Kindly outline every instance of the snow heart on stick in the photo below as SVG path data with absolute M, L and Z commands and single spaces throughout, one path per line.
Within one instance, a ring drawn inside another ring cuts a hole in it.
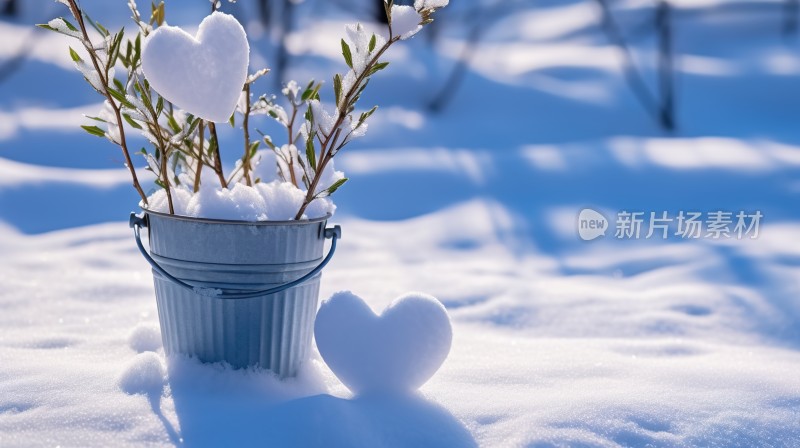
M 167 100 L 189 113 L 208 121 L 227 122 L 233 114 L 246 80 L 249 63 L 249 46 L 245 31 L 242 26 L 233 16 L 216 11 L 201 22 L 195 38 L 180 28 L 171 26 L 161 26 L 145 40 L 142 52 L 142 69 L 153 88 Z
M 367 121 L 378 108 L 356 110 L 370 78 L 388 66 L 383 57 L 393 44 L 412 37 L 431 21 L 436 10 L 447 5 L 448 0 L 416 0 L 413 5 L 393 5 L 394 0 L 383 0 L 389 26 L 376 33 L 359 24 L 347 26 L 340 42 L 345 70 L 332 76 L 332 91 L 325 100 L 321 94 L 322 84 L 313 80 L 303 85 L 290 80 L 282 90 L 284 99 L 279 105 L 274 95 L 253 95 L 253 83 L 269 71 L 263 68 L 248 76 L 249 46 L 244 29 L 233 17 L 216 11 L 219 2 L 212 2 L 212 13 L 200 23 L 196 37 L 176 27 L 165 25 L 165 2 L 151 3 L 150 14 L 141 15 L 135 0 L 127 0 L 136 26 L 134 34 L 123 29 L 113 33 L 92 18 L 73 0 L 56 0 L 69 8 L 72 19 L 58 18 L 40 26 L 75 39 L 79 52 L 70 47 L 69 53 L 76 66 L 93 89 L 104 98 L 103 109 L 84 128 L 89 134 L 109 140 L 120 148 L 143 207 L 150 211 L 204 218 L 251 221 L 319 218 L 333 213 L 335 207 L 328 197 L 348 180 L 334 168 L 333 157 L 349 143 L 367 132 Z M 241 156 L 230 171 L 224 170 L 215 122 L 227 121 L 242 130 Z M 148 197 L 139 182 L 126 135 L 133 129 L 141 133 L 150 144 L 136 153 L 143 155 L 159 189 Z M 285 143 L 276 144 L 270 136 L 257 132 L 258 116 L 276 120 L 285 130 Z
M 349 292 L 338 292 L 322 304 L 316 318 L 315 327 L 315 337 L 320 354 L 336 376 L 351 390 L 357 394 L 376 392 L 404 392 L 416 390 L 433 376 L 449 354 L 452 340 L 452 330 L 449 317 L 443 305 L 430 295 L 411 293 L 396 299 L 378 317 L 362 299 Z

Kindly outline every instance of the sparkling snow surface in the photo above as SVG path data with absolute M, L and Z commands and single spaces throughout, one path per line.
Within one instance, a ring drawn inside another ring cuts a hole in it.
M 679 86 L 677 139 L 666 136 L 643 112 L 624 83 L 618 54 L 599 30 L 595 2 L 555 0 L 509 17 L 489 28 L 454 99 L 439 116 L 421 107 L 443 82 L 453 59 L 462 53 L 463 34 L 444 28 L 440 47 L 429 51 L 423 32 L 389 52 L 390 66 L 371 81 L 362 107 L 380 103 L 367 135 L 337 155 L 337 166 L 352 179 L 335 194 L 343 236 L 336 255 L 322 275 L 321 298 L 350 289 L 378 312 L 407 291 L 423 291 L 440 299 L 452 319 L 452 348 L 441 368 L 416 394 L 371 394 L 353 398 L 315 352 L 297 379 L 281 382 L 262 372 L 235 371 L 162 355 L 150 268 L 136 250 L 126 217 L 138 202 L 116 148 L 75 128 L 80 112 L 94 114 L 101 103 L 69 61 L 64 40 L 45 33 L 29 51 L 30 59 L 0 87 L 0 446 L 390 446 L 641 446 L 792 447 L 800 445 L 800 141 L 798 130 L 800 41 L 780 38 L 780 2 L 757 2 L 771 14 L 745 14 L 723 1 L 687 2 L 675 31 Z M 575 219 L 584 206 L 612 216 L 618 211 L 760 210 L 764 217 L 758 239 L 578 240 Z M 304 2 L 300 7 L 325 18 L 290 35 L 291 78 L 328 80 L 333 70 L 344 71 L 339 40 L 348 18 L 327 3 Z M 10 57 L 29 38 L 29 23 L 46 22 L 65 10 L 49 0 L 24 1 L 24 23 L 0 22 L 0 57 Z M 81 1 L 107 27 L 129 26 L 124 2 Z M 208 13 L 206 1 L 192 6 L 167 3 L 167 19 L 174 25 L 198 24 Z M 630 30 L 652 18 L 650 2 L 614 3 L 621 22 Z M 218 126 L 227 168 L 241 155 L 239 130 Z M 655 79 L 652 38 L 634 45 L 649 82 Z M 274 60 L 262 44 L 253 46 L 253 62 Z M 278 141 L 281 130 L 260 119 L 255 125 Z M 258 88 L 273 91 L 269 74 Z M 329 85 L 321 93 L 330 108 Z

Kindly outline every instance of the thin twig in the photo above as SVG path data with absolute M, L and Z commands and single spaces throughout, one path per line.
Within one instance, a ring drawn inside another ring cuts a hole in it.
M 41 30 L 34 28 L 29 33 L 24 39 L 22 43 L 12 57 L 0 65 L 0 84 L 8 78 L 18 71 L 25 63 L 38 41 Z
M 227 188 L 228 185 L 225 179 L 220 155 L 219 139 L 218 138 L 215 123 L 212 121 L 208 121 L 209 127 L 211 135 L 212 146 L 214 150 L 214 163 L 213 168 L 217 175 L 220 182 L 222 188 Z
M 171 184 L 168 175 L 168 160 L 166 152 L 162 152 L 161 163 L 161 177 L 166 180 L 164 188 L 166 192 L 168 202 L 169 214 L 172 215 L 174 214 L 174 208 L 172 196 L 171 191 Z
M 280 84 L 285 76 L 290 60 L 290 55 L 288 51 L 288 44 L 289 34 L 291 33 L 293 24 L 293 15 L 294 2 L 291 0 L 284 0 L 281 11 L 281 21 L 279 42 L 276 56 L 275 77 L 276 83 Z
M 800 10 L 800 0 L 784 0 L 784 10 L 783 33 L 784 37 L 788 37 L 796 35 L 798 28 L 798 13 Z
M 201 179 L 201 174 L 203 166 L 204 146 L 204 135 L 205 133 L 204 122 L 201 118 L 198 126 L 199 140 L 199 155 L 197 159 L 197 165 L 195 173 L 193 189 L 195 193 L 199 191 Z
M 666 0 L 660 0 L 659 3 L 656 16 L 656 22 L 659 32 L 659 55 L 658 64 L 659 84 L 660 106 L 660 120 L 663 127 L 668 131 L 672 131 L 676 128 L 674 104 L 674 61 L 672 43 L 671 10 L 669 5 Z
M 441 111 L 450 100 L 461 84 L 467 71 L 468 66 L 472 60 L 476 52 L 478 43 L 483 33 L 489 27 L 482 21 L 478 21 L 471 29 L 455 67 L 451 71 L 450 75 L 439 92 L 429 104 L 428 107 L 435 112 Z
M 83 38 L 83 44 L 90 56 L 93 65 L 101 80 L 104 95 L 114 111 L 115 117 L 120 135 L 120 140 L 119 145 L 122 149 L 126 164 L 131 175 L 133 185 L 142 199 L 144 205 L 148 205 L 147 197 L 141 187 L 135 169 L 133 165 L 127 145 L 125 136 L 124 125 L 119 106 L 108 92 L 108 80 L 105 73 L 100 68 L 95 51 L 92 46 L 88 36 L 82 13 L 75 0 L 68 0 L 70 9 L 80 28 Z
M 250 176 L 250 138 L 249 129 L 250 103 L 250 84 L 246 82 L 244 87 L 245 103 L 245 109 L 243 112 L 244 117 L 243 120 L 244 146 L 244 152 L 242 160 L 243 170 L 243 176 L 247 186 L 252 186 L 252 182 Z
M 209 121 L 209 128 L 214 149 L 214 163 L 213 168 L 217 175 L 222 188 L 227 188 L 228 185 L 225 179 L 221 161 L 219 141 L 217 134 L 215 123 L 213 121 Z M 217 0 L 211 0 L 211 12 L 214 13 L 217 9 Z
M 287 125 L 288 139 L 288 144 L 290 148 L 294 143 L 294 125 L 298 109 L 297 108 L 297 104 L 293 101 L 291 101 L 292 105 L 292 114 L 291 119 Z M 287 164 L 290 174 L 290 179 L 293 184 L 297 187 L 299 187 L 294 170 L 294 157 L 290 156 L 288 162 L 287 160 Z
M 632 91 L 644 108 L 656 121 L 660 121 L 660 117 L 658 101 L 653 97 L 635 63 L 632 52 L 629 48 L 619 28 L 614 20 L 607 2 L 607 0 L 595 0 L 601 9 L 603 26 L 609 40 L 621 50 L 624 63 L 624 74 Z
M 157 140 L 160 152 L 160 177 L 164 183 L 163 187 L 166 192 L 168 202 L 169 214 L 174 214 L 174 209 L 171 191 L 171 180 L 168 175 L 168 162 L 171 143 L 165 142 L 162 130 L 158 123 L 158 113 L 152 107 L 152 98 L 149 91 L 145 89 L 144 85 L 140 85 L 141 94 L 143 99 L 146 97 L 145 105 L 152 118 L 152 124 L 151 131 L 155 136 Z
M 295 220 L 301 219 L 307 207 L 316 197 L 316 189 L 327 164 L 346 142 L 342 142 L 338 147 L 333 148 L 339 135 L 337 131 L 345 120 L 352 98 L 359 89 L 361 84 L 378 60 L 388 49 L 392 44 L 400 40 L 400 36 L 393 36 L 391 25 L 389 28 L 389 39 L 378 51 L 365 67 L 363 71 L 357 78 L 338 106 L 338 118 L 327 135 L 324 135 L 325 139 L 320 152 L 320 159 L 317 166 L 313 180 L 311 181 L 303 203 L 296 215 Z

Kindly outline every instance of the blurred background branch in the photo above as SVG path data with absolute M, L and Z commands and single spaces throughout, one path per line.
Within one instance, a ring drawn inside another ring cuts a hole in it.
M 676 105 L 676 74 L 680 69 L 676 63 L 675 34 L 677 26 L 685 21 L 724 17 L 754 18 L 758 14 L 774 14 L 777 27 L 787 39 L 797 35 L 800 12 L 800 0 L 782 0 L 778 2 L 725 2 L 706 7 L 673 8 L 667 0 L 654 0 L 651 13 L 642 19 L 637 16 L 633 24 L 628 13 L 615 18 L 615 0 L 585 0 L 598 6 L 597 28 L 619 51 L 624 80 L 646 114 L 665 131 L 673 131 L 677 128 Z M 460 36 L 461 47 L 446 70 L 428 70 L 429 84 L 438 86 L 424 106 L 431 112 L 442 113 L 458 93 L 484 38 L 495 29 L 496 25 L 514 14 L 535 8 L 535 3 L 527 0 L 477 0 L 456 2 L 440 14 L 417 44 L 435 53 L 448 37 Z M 241 0 L 236 4 L 225 4 L 224 8 L 246 20 L 245 10 L 249 7 L 265 31 L 265 38 L 260 40 L 271 56 L 269 63 L 277 88 L 286 82 L 287 71 L 292 61 L 292 54 L 289 50 L 289 38 L 301 17 L 328 13 L 330 6 L 358 20 L 386 24 L 382 0 L 331 0 L 327 1 L 269 0 Z M 12 55 L 0 61 L 0 83 L 10 77 L 24 64 L 26 57 L 36 44 L 38 33 L 31 32 Z M 638 59 L 631 45 L 645 39 L 655 39 L 654 70 L 650 74 Z M 22 4 L 17 0 L 0 0 L 0 17 L 12 20 L 19 15 L 20 8 L 31 6 L 34 2 Z M 411 4 L 411 0 L 397 0 L 398 4 Z
M 0 15 L 8 16 L 11 17 L 16 16 L 17 12 L 17 0 L 2 0 L 0 3 Z

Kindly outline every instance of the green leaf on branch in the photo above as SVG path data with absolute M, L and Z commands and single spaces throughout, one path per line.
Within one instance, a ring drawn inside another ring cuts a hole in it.
M 263 139 L 263 141 L 269 148 L 273 150 L 273 151 L 277 149 L 276 145 L 272 142 L 271 138 L 267 135 L 263 135 L 262 141 Z
M 315 133 L 310 133 L 306 141 L 306 157 L 312 169 L 316 172 L 316 156 L 315 152 L 314 141 Z
M 306 87 L 303 92 L 301 96 L 301 100 L 305 101 L 310 97 L 313 91 L 314 84 L 314 80 L 312 79 Z
M 67 27 L 69 29 L 72 31 L 79 31 L 78 28 L 67 20 L 62 17 L 63 18 L 58 18 L 63 21 Z
M 318 92 L 321 87 L 321 83 L 315 85 L 313 79 L 307 87 L 303 93 L 301 97 L 301 101 L 306 101 L 310 99 L 314 99 L 318 94 Z
M 108 88 L 107 90 L 110 95 L 124 106 L 131 109 L 135 109 L 132 103 L 128 101 L 124 94 L 119 91 L 112 88 Z
M 347 178 L 343 178 L 338 180 L 332 185 L 325 190 L 328 196 L 331 195 L 346 182 L 350 179 Z
M 84 11 L 82 14 L 86 21 L 88 21 L 93 28 L 99 33 L 103 36 L 105 37 L 110 35 L 109 31 L 99 23 L 92 20 Z M 78 29 L 74 29 L 74 31 L 76 30 Z
M 107 63 L 107 70 L 110 70 L 116 63 L 119 58 L 121 47 L 122 40 L 124 35 L 124 27 L 115 36 L 111 43 L 108 53 L 109 55 Z
M 373 108 L 368 111 L 361 114 L 359 120 L 359 124 L 360 124 L 366 121 L 378 108 L 378 106 L 374 106 Z
M 71 58 L 74 62 L 78 62 L 82 61 L 81 57 L 78 54 L 72 47 L 69 47 L 70 56 Z
M 191 115 L 188 115 L 187 120 L 187 122 L 191 124 L 190 125 L 188 130 L 185 134 L 192 134 L 197 128 L 198 127 L 201 120 L 199 119 L 195 119 L 195 117 Z
M 342 87 L 342 80 L 340 75 L 336 73 L 333 79 L 333 84 L 336 104 L 338 105 L 340 102 Z
M 139 33 L 134 41 L 133 48 L 133 56 L 132 60 L 131 65 L 135 67 L 138 66 L 141 60 L 141 33 Z
M 174 117 L 173 114 L 169 113 L 171 114 L 167 114 L 168 125 L 169 125 L 173 132 L 177 133 L 180 132 L 181 128 Z
M 320 100 L 319 92 L 322 86 L 322 83 L 318 83 L 315 87 L 311 94 L 310 98 L 313 99 Z
M 378 62 L 371 68 L 367 76 L 371 76 L 379 71 L 380 71 L 386 68 L 389 64 L 389 62 Z
M 142 126 L 135 121 L 127 114 L 122 114 L 122 115 L 126 122 L 134 128 L 140 130 L 142 129 Z
M 258 150 L 260 145 L 260 141 L 252 141 L 249 147 L 249 157 L 251 158 L 255 155 Z
M 376 46 L 377 41 L 376 36 L 377 35 L 373 34 L 369 43 L 368 50 L 370 53 L 373 52 Z
M 105 137 L 105 131 L 96 126 L 92 126 L 82 125 L 81 128 L 82 128 L 88 133 L 95 136 L 101 137 Z
M 218 143 L 216 139 L 217 138 L 211 137 L 209 141 L 208 153 L 209 155 L 213 155 L 218 149 Z
M 346 43 L 344 39 L 341 39 L 342 53 L 346 63 L 351 69 L 353 68 L 352 55 L 349 45 Z
M 48 24 L 38 24 L 35 26 L 52 31 L 69 36 L 74 38 L 79 37 L 74 34 L 71 34 L 64 31 L 56 28 Z M 62 17 L 58 17 L 60 18 L 54 19 L 62 21 L 69 31 L 78 32 L 79 30 L 71 23 L 67 20 Z
M 118 91 L 123 92 L 125 91 L 125 88 L 121 81 L 115 78 L 113 78 L 112 81 L 114 85 Z
M 318 83 L 311 88 L 304 91 L 301 98 L 304 102 L 308 100 L 319 99 L 319 91 L 322 87 L 322 83 Z
M 133 45 L 129 39 L 127 42 L 126 50 L 126 54 L 124 60 L 123 60 L 125 64 L 126 68 L 131 65 L 132 61 L 131 59 L 133 50 Z
M 144 86 L 140 85 L 138 82 L 133 85 L 140 94 L 140 98 L 145 107 L 149 111 L 153 111 L 153 105 L 151 100 L 149 86 L 148 88 L 146 79 L 144 82 Z

